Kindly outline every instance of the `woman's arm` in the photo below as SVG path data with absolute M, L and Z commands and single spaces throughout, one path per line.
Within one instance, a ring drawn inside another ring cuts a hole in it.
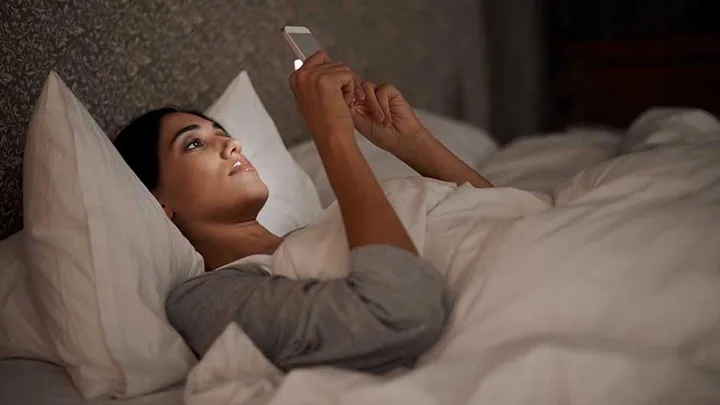
M 409 141 L 401 143 L 390 152 L 423 176 L 455 183 L 459 185 L 467 182 L 477 188 L 494 187 L 490 182 L 465 163 L 433 136 L 425 127 L 421 127 L 420 132 Z
M 326 141 L 317 143 L 317 147 L 330 182 L 339 204 L 350 248 L 376 244 L 382 244 L 399 247 L 416 254 L 418 254 L 410 238 L 379 185 L 357 144 L 351 131 L 343 136 L 332 137 Z
M 359 83 L 357 76 L 346 66 L 340 63 L 332 63 L 322 50 L 306 60 L 303 66 L 291 75 L 291 86 L 296 97 L 299 111 L 305 120 L 317 146 L 318 151 L 339 204 L 350 248 L 376 244 L 382 244 L 397 247 L 418 254 L 410 238 L 396 214 L 386 198 L 354 139 L 353 122 L 348 103 L 352 103 L 352 95 L 357 94 L 355 83 Z M 351 95 L 348 101 L 347 94 Z
M 352 113 L 354 124 L 358 131 L 377 146 L 393 154 L 423 176 L 455 183 L 459 185 L 468 182 L 476 187 L 492 187 L 491 183 L 456 156 L 441 143 L 424 127 L 402 95 L 394 86 L 386 84 L 379 86 L 367 81 L 362 83 L 365 99 L 361 102 L 353 104 Z

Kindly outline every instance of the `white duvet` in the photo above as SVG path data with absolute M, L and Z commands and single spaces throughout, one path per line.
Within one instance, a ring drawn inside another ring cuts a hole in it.
M 636 127 L 623 146 L 624 154 L 593 166 L 559 184 L 548 195 L 511 188 L 478 189 L 419 178 L 388 180 L 384 185 L 387 194 L 423 257 L 444 273 L 455 301 L 452 317 L 440 342 L 422 358 L 418 367 L 381 377 L 323 367 L 293 371 L 285 376 L 272 366 L 235 324 L 228 327 L 189 376 L 185 397 L 190 404 L 561 404 L 720 403 L 720 124 L 706 115 L 678 114 L 653 117 L 653 125 Z M 347 249 L 338 208 L 333 204 L 315 225 L 293 234 L 273 257 L 273 272 L 292 277 L 340 277 L 347 273 Z

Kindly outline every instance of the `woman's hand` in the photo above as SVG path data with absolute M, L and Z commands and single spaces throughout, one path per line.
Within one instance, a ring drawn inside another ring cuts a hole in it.
M 425 129 L 398 89 L 389 84 L 377 85 L 371 82 L 366 81 L 361 83 L 365 94 L 365 100 L 353 104 L 351 109 L 352 117 L 355 127 L 360 133 L 377 146 L 391 153 L 396 153 L 406 144 L 411 143 L 423 133 Z
M 352 136 L 353 130 L 353 121 L 349 106 L 355 102 L 364 102 L 365 96 L 360 85 L 360 77 L 347 66 L 338 62 L 332 62 L 324 51 L 319 51 L 306 60 L 302 67 L 290 75 L 290 86 L 295 96 L 299 111 L 316 141 L 324 140 L 332 136 Z
M 391 153 L 423 176 L 455 183 L 459 185 L 468 182 L 476 187 L 493 187 L 488 181 L 449 150 L 424 127 L 397 89 L 391 85 L 378 86 L 369 82 L 362 82 L 366 97 L 364 101 L 352 104 L 351 113 L 355 128 L 375 145 Z

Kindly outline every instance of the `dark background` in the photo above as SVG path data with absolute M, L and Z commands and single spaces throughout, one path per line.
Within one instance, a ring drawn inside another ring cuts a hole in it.
M 495 136 L 504 141 L 538 131 L 560 130 L 576 124 L 596 124 L 624 128 L 640 113 L 651 106 L 692 106 L 706 109 L 716 114 L 720 112 L 720 2 L 716 0 L 523 0 L 488 1 L 483 3 L 487 31 L 491 97 L 491 127 Z

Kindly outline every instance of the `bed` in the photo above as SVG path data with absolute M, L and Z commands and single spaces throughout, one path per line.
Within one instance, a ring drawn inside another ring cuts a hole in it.
M 150 4 L 120 3 L 107 10 L 68 7 L 50 15 L 77 23 L 78 30 L 62 29 L 49 54 L 32 53 L 43 66 L 12 93 L 20 102 L 9 112 L 12 147 L 2 150 L 4 240 L 0 241 L 0 392 L 6 404 L 170 404 L 415 403 L 419 404 L 520 403 L 560 404 L 720 403 L 720 277 L 720 211 L 720 124 L 715 116 L 697 110 L 657 109 L 640 116 L 630 128 L 614 131 L 586 128 L 516 140 L 502 149 L 484 130 L 487 105 L 479 40 L 466 32 L 481 29 L 476 1 L 455 2 L 450 6 L 423 1 L 327 4 L 331 21 L 294 5 L 227 2 Z M 260 221 L 278 235 L 308 224 L 284 253 L 288 277 L 313 276 L 318 260 L 343 261 L 342 255 L 302 255 L 313 248 L 339 252 L 338 210 L 316 151 L 299 124 L 284 84 L 292 62 L 275 29 L 291 21 L 315 22 L 322 43 L 367 74 L 386 77 L 406 88 L 422 122 L 450 149 L 497 186 L 486 192 L 419 178 L 403 163 L 358 137 L 361 148 L 424 257 L 444 272 L 455 300 L 454 314 L 440 343 L 420 360 L 417 368 L 379 377 L 321 367 L 279 374 L 238 328 L 228 328 L 199 363 L 165 319 L 163 303 L 169 284 L 202 272 L 196 253 L 116 155 L 108 138 L 126 118 L 145 108 L 173 101 L 200 105 L 241 140 L 274 195 Z M 440 28 L 427 42 L 441 47 L 449 39 L 462 38 L 451 59 L 411 45 L 406 54 L 381 59 L 419 29 L 419 18 Z M 346 24 L 361 24 L 371 17 L 387 42 L 370 51 L 374 41 L 349 35 Z M 253 48 L 253 41 L 238 42 L 233 33 L 244 32 L 267 46 Z M 401 8 L 409 17 L 397 23 L 387 16 Z M 164 54 L 187 56 L 192 63 L 179 64 Z M 203 56 L 214 62 L 205 70 L 197 69 Z M 25 212 L 24 230 L 20 231 L 20 206 Z M 374 61 L 383 60 L 375 69 L 359 53 Z M 228 27 L 219 23 L 237 14 Z M 20 53 L 33 44 L 21 41 Z M 353 42 L 353 51 L 339 44 Z M 14 1 L 1 7 L 18 8 Z
M 502 227 L 508 217 L 524 216 L 513 225 L 519 231 L 503 230 L 503 244 L 465 251 L 492 258 L 480 266 L 501 266 L 504 271 L 474 279 L 451 274 L 458 264 L 448 265 L 452 289 L 471 289 L 457 294 L 456 321 L 465 327 L 451 326 L 448 340 L 443 340 L 414 371 L 391 376 L 375 377 L 325 368 L 294 371 L 278 381 L 274 375 L 235 369 L 228 364 L 257 364 L 248 355 L 238 331 L 224 333 L 209 354 L 192 370 L 187 386 L 176 385 L 131 399 L 84 401 L 63 368 L 47 362 L 17 358 L 0 360 L 0 385 L 5 403 L 100 403 L 159 404 L 184 402 L 203 404 L 248 403 L 285 404 L 303 400 L 315 403 L 392 403 L 397 397 L 412 398 L 415 403 L 486 403 L 501 397 L 505 403 L 525 403 L 530 397 L 536 403 L 600 403 L 612 398 L 613 403 L 714 403 L 717 399 L 718 331 L 716 296 L 718 263 L 716 223 L 720 181 L 717 163 L 720 122 L 705 112 L 692 110 L 654 110 L 641 117 L 627 133 L 578 128 L 567 133 L 524 138 L 498 151 L 491 139 L 470 125 L 420 110 L 418 116 L 444 143 L 481 171 L 498 187 L 496 196 L 459 197 L 450 194 L 439 207 L 450 213 L 470 209 L 484 212 L 485 228 Z M 293 157 L 310 176 L 329 212 L 334 204 L 316 153 L 308 142 L 290 149 Z M 362 149 L 379 178 L 391 183 L 411 174 L 392 157 L 361 141 Z M 522 270 L 532 262 L 554 262 L 558 267 L 539 278 Z M 463 227 L 454 223 L 435 238 L 453 240 L 453 231 Z M 466 146 L 467 139 L 484 139 L 484 146 L 471 151 Z M 402 197 L 398 206 L 418 206 L 417 201 Z M 309 237 L 316 249 L 325 242 L 315 234 Z M 521 257 L 506 251 L 515 248 L 527 249 Z M 7 256 L 10 239 L 3 244 L 2 258 Z M 594 237 L 602 233 L 618 240 Z M 303 257 L 293 257 L 292 262 L 302 263 Z M 578 252 L 572 255 L 564 251 L 568 247 Z M 462 323 L 478 318 L 482 323 Z M 601 258 L 613 251 L 613 258 Z M 618 310 L 628 308 L 623 317 Z

